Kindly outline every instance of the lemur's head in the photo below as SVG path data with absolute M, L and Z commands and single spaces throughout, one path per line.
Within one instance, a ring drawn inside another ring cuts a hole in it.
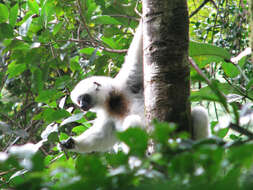
M 73 102 L 77 105 L 84 111 L 95 111 L 102 110 L 111 116 L 121 118 L 127 114 L 129 110 L 129 101 L 124 94 L 120 89 L 118 82 L 113 79 L 109 77 L 95 76 L 96 77 L 91 77 L 81 81 L 78 83 L 71 93 L 71 98 Z
M 71 93 L 71 98 L 74 103 L 79 106 L 82 110 L 87 111 L 101 107 L 103 107 L 108 96 L 113 87 L 113 79 L 109 77 L 95 76 L 97 77 L 91 77 L 83 80 L 78 83 L 75 87 Z

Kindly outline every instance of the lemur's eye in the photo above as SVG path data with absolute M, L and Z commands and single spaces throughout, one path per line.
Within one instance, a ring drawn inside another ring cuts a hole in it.
M 77 101 L 79 106 L 81 106 L 79 107 L 85 111 L 88 111 L 92 106 L 92 98 L 89 94 L 86 94 L 79 96 Z

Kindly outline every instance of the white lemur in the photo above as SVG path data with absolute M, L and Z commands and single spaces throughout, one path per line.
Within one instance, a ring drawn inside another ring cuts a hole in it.
M 142 23 L 140 23 L 137 29 L 125 59 L 123 66 L 117 76 L 114 78 L 99 76 L 94 76 L 83 80 L 78 83 L 71 93 L 71 100 L 84 111 L 88 111 L 89 110 L 97 113 L 97 117 L 92 126 L 79 136 L 75 137 L 70 137 L 67 141 L 61 142 L 61 146 L 67 149 L 80 153 L 98 151 L 109 151 L 117 141 L 117 139 L 115 135 L 116 131 L 123 131 L 131 126 L 143 126 L 145 118 L 144 113 L 143 79 L 143 48 Z M 208 117 L 204 108 L 200 107 L 196 107 L 192 112 L 195 139 L 198 139 L 209 136 L 208 121 Z

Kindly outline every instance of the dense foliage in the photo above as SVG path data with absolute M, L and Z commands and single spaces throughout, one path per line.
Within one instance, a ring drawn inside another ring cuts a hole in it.
M 63 152 L 58 146 L 58 142 L 67 138 L 71 135 L 78 135 L 91 126 L 90 122 L 95 116 L 92 112 L 84 115 L 73 105 L 68 94 L 79 80 L 92 75 L 105 75 L 114 76 L 119 70 L 139 19 L 138 11 L 141 12 L 141 3 L 131 0 L 116 1 L 104 0 L 70 0 L 66 1 L 56 0 L 0 0 L 0 7 L 0 162 L 0 189 L 140 189 L 227 189 L 252 188 L 253 145 L 250 141 L 253 137 L 252 127 L 253 119 L 252 103 L 253 97 L 253 66 L 247 56 L 235 57 L 249 46 L 247 17 L 248 7 L 246 0 L 227 0 L 208 1 L 188 0 L 189 12 L 193 13 L 190 18 L 190 36 L 192 40 L 189 47 L 189 54 L 192 66 L 191 70 L 192 88 L 191 100 L 193 104 L 201 101 L 209 110 L 212 133 L 217 137 L 196 142 L 189 140 L 187 133 L 174 134 L 175 124 L 155 123 L 155 130 L 150 134 L 138 128 L 132 128 L 123 133 L 118 134 L 119 139 L 129 146 L 129 152 L 119 151 L 115 153 L 96 153 L 83 155 Z M 156 152 L 148 157 L 146 151 L 151 138 L 155 142 Z M 207 2 L 199 11 L 195 11 L 203 2 Z

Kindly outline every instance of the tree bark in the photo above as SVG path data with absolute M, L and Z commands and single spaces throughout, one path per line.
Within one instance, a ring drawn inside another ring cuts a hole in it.
M 189 100 L 190 88 L 188 56 L 188 50 L 189 38 L 188 34 L 189 30 L 189 24 L 187 4 L 187 0 L 145 0 L 143 3 L 143 21 L 144 43 L 144 85 L 145 107 L 146 118 L 149 124 L 154 119 L 161 121 L 174 122 L 178 124 L 180 131 L 187 131 L 192 133 L 190 121 L 190 107 Z

